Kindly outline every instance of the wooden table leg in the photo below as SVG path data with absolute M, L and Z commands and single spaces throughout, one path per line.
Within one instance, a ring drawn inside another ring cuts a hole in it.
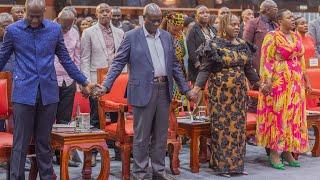
M 121 173 L 122 179 L 123 180 L 129 180 L 130 178 L 130 157 L 132 149 L 132 146 L 129 144 L 119 144 L 118 146 L 120 147 L 121 151 L 122 170 L 122 175 Z
M 174 140 L 176 141 L 171 141 L 168 145 L 168 150 L 170 161 L 170 167 L 172 174 L 177 175 L 181 174 L 180 173 L 179 167 L 180 167 L 179 153 L 181 148 L 181 142 L 178 140 Z
M 92 152 L 89 150 L 84 150 L 84 160 L 82 172 L 82 178 L 85 179 L 91 179 L 92 169 L 91 165 L 92 163 Z
M 191 172 L 194 173 L 198 173 L 199 171 L 200 166 L 199 165 L 199 134 L 195 132 L 194 131 L 192 135 L 191 133 L 190 148 L 190 164 Z
M 109 151 L 107 146 L 105 142 L 106 141 L 100 143 L 101 164 L 101 168 L 100 173 L 98 177 L 98 180 L 105 180 L 109 179 L 110 169 L 110 164 Z
M 69 149 L 70 149 L 68 145 L 65 145 L 61 148 L 60 153 L 60 179 L 63 180 L 69 180 L 68 166 L 69 158 Z
M 320 128 L 320 124 L 319 122 L 315 122 L 313 125 L 314 132 L 315 136 L 315 142 L 314 146 L 312 150 L 312 156 L 315 157 L 319 157 L 320 155 L 320 145 L 319 140 L 320 142 L 320 136 L 319 138 L 320 134 L 319 132 Z
M 207 153 L 207 138 L 203 136 L 201 136 L 200 139 L 200 153 L 199 158 L 200 156 L 200 162 L 202 163 L 206 163 L 208 159 L 206 158 L 208 158 Z

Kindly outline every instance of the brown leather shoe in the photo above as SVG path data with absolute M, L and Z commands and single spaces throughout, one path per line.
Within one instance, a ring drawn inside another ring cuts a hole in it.
M 152 178 L 152 180 L 177 180 L 175 177 L 170 175 L 165 172 L 159 173 L 154 172 Z

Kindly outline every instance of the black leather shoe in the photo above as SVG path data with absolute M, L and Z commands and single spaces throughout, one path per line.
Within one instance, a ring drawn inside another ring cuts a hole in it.
M 173 176 L 169 175 L 165 172 L 161 172 L 163 173 L 153 173 L 152 180 L 178 180 Z
M 91 167 L 95 167 L 97 164 L 96 159 L 96 155 L 94 154 L 92 154 L 91 165 Z

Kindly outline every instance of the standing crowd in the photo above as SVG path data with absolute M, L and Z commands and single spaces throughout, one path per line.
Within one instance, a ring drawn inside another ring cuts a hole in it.
M 10 179 L 23 179 L 27 145 L 33 135 L 36 146 L 37 161 L 41 179 L 52 179 L 52 160 L 49 136 L 53 123 L 68 124 L 71 120 L 75 94 L 78 88 L 90 100 L 90 124 L 99 129 L 98 102 L 96 98 L 110 92 L 116 78 L 123 72 L 128 72 L 127 98 L 129 103 L 133 108 L 134 126 L 133 153 L 133 179 L 145 179 L 148 175 L 147 171 L 150 155 L 153 172 L 153 178 L 174 179 L 165 172 L 166 144 L 170 101 L 175 100 L 187 106 L 189 100 L 198 103 L 204 90 L 208 90 L 207 111 L 211 121 L 211 150 L 210 167 L 220 175 L 228 177 L 234 174 L 247 174 L 244 170 L 244 159 L 246 152 L 246 112 L 257 112 L 256 144 L 267 149 L 270 166 L 283 171 L 286 165 L 293 167 L 300 167 L 300 163 L 293 157 L 292 153 L 304 153 L 309 150 L 308 133 L 306 118 L 306 95 L 312 89 L 305 70 L 311 66 L 310 61 L 320 58 L 320 18 L 308 23 L 304 17 L 295 17 L 291 11 L 286 9 L 278 10 L 277 4 L 272 0 L 266 0 L 261 3 L 259 16 L 254 18 L 254 12 L 250 9 L 243 10 L 240 18 L 227 7 L 220 8 L 217 16 L 211 14 L 205 5 L 196 6 L 193 17 L 175 11 L 163 14 L 160 7 L 153 3 L 145 6 L 143 13 L 144 23 L 140 26 L 122 19 L 121 9 L 104 3 L 97 5 L 95 16 L 78 15 L 76 9 L 71 6 L 65 7 L 54 21 L 42 19 L 46 3 L 42 0 L 26 0 L 26 6 L 14 6 L 10 13 L 0 13 L 0 70 L 13 72 L 13 86 L 14 142 L 10 175 Z M 103 84 L 97 84 L 97 68 L 110 68 Z M 260 91 L 258 99 L 247 98 L 248 89 Z M 113 141 L 108 143 L 109 147 L 114 147 L 116 159 L 120 159 L 120 154 Z M 117 113 L 108 113 L 112 122 L 117 122 Z M 97 151 L 93 151 L 92 163 L 95 167 Z M 0 124 L 0 130 L 4 130 L 4 124 Z M 70 161 L 70 165 L 79 165 Z M 77 156 L 74 151 L 71 156 Z M 56 152 L 57 159 L 60 154 Z

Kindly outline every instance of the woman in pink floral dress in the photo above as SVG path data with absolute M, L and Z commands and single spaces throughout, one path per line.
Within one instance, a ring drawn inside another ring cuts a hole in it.
M 300 167 L 300 164 L 293 158 L 292 153 L 302 153 L 308 151 L 308 134 L 306 118 L 305 95 L 305 89 L 310 90 L 310 84 L 305 74 L 304 48 L 300 36 L 291 30 L 294 25 L 293 14 L 288 10 L 280 10 L 278 16 L 280 29 L 275 31 L 269 32 L 266 36 L 263 43 L 261 51 L 262 54 L 261 58 L 260 73 L 262 80 L 261 92 L 259 96 L 257 128 L 257 144 L 270 149 L 270 163 L 273 168 L 284 170 L 284 165 L 281 161 L 278 153 L 282 152 L 281 157 L 288 162 L 288 165 L 294 167 Z

